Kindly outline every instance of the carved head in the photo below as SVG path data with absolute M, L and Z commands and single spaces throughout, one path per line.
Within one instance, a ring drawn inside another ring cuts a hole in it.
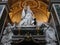
M 7 26 L 11 26 L 10 22 L 9 24 L 8 22 Z
M 23 6 L 24 10 L 27 10 L 27 4 L 26 4 Z

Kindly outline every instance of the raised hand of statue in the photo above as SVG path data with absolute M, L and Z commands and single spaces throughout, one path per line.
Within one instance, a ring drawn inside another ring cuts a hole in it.
M 22 14 L 21 19 L 24 19 L 26 15 L 27 10 L 27 6 L 24 6 L 23 11 L 22 9 Z

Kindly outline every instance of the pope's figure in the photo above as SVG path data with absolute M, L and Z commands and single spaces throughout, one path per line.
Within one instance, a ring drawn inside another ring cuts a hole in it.
M 21 19 L 22 19 L 20 23 L 17 25 L 21 26 L 25 26 L 30 25 L 35 21 L 33 19 L 34 15 L 33 17 L 33 12 L 31 11 L 30 6 L 24 6 L 24 8 L 22 12 L 22 16 Z

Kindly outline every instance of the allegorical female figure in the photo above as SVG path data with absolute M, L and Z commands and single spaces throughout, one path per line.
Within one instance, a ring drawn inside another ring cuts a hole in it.
M 13 35 L 13 31 L 12 33 L 11 28 L 15 27 L 10 25 L 12 24 L 8 23 L 6 28 L 5 29 L 3 33 L 3 36 L 1 42 L 3 45 L 11 45 L 12 40 L 11 40 Z

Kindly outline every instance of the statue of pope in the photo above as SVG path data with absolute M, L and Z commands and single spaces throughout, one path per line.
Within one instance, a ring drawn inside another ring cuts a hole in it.
M 27 6 L 25 6 L 22 12 L 22 18 L 21 16 L 22 20 L 18 25 L 20 26 L 24 25 L 23 26 L 31 25 L 34 21 L 33 19 L 34 15 L 33 17 L 33 12 L 31 11 L 30 6 L 25 7 Z

